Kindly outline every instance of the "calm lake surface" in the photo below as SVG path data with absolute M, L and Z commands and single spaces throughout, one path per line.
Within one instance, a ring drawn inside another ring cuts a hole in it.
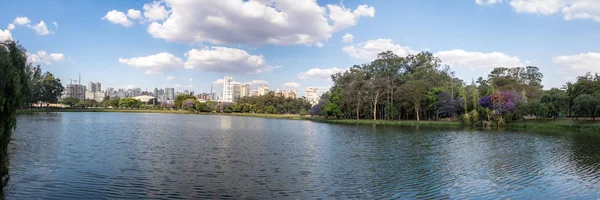
M 355 198 L 359 199 L 392 198 L 411 199 L 416 198 L 441 199 L 600 199 L 600 134 L 540 134 L 524 132 L 496 131 L 495 132 L 346 125 L 336 125 L 303 121 L 221 116 L 117 113 L 51 113 L 35 115 L 22 115 L 18 117 L 18 127 L 13 136 L 14 140 L 10 147 L 10 179 L 6 197 L 10 199 L 237 199 L 243 198 L 258 199 Z

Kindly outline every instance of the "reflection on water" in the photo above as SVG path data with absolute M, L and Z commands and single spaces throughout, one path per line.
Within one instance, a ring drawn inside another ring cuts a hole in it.
M 7 195 L 9 199 L 156 199 L 241 198 L 263 199 L 352 198 L 365 199 L 386 198 L 463 199 L 600 199 L 600 137 L 596 135 L 574 134 L 541 134 L 500 131 L 495 132 L 460 130 L 415 129 L 394 127 L 334 125 L 302 121 L 219 116 L 112 113 L 59 113 L 20 116 L 18 128 L 14 135 L 14 144 L 10 148 L 10 188 Z

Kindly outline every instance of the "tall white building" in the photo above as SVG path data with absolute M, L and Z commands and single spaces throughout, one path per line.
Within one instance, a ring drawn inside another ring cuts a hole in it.
M 260 86 L 258 89 L 258 96 L 260 96 L 267 95 L 270 91 L 270 89 L 268 85 L 262 85 L 264 86 Z
M 250 85 L 248 84 L 243 84 L 245 85 L 241 85 L 240 90 L 240 97 L 246 97 L 250 96 Z
M 166 100 L 174 100 L 175 98 L 175 92 L 174 88 L 165 88 Z
M 225 76 L 227 77 L 224 77 L 222 98 L 221 101 L 224 102 L 233 102 L 234 95 L 233 97 L 234 89 L 233 78 L 229 76 Z
M 319 98 L 320 98 L 319 93 L 319 92 L 318 88 L 312 87 L 308 87 L 306 90 L 306 94 L 305 96 L 307 100 L 312 104 L 310 105 L 314 105 L 318 104 Z

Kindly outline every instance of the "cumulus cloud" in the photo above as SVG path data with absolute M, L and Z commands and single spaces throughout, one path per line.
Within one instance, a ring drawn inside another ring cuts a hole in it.
M 562 12 L 564 20 L 583 19 L 593 20 L 599 22 L 600 22 L 600 0 L 510 0 L 509 5 L 518 13 L 529 13 L 545 15 L 550 15 Z M 499 0 L 476 0 L 476 3 L 480 5 L 490 5 L 503 2 Z
M 0 28 L 0 41 L 11 40 L 12 40 L 12 35 L 10 31 L 11 30 L 6 29 L 8 30 L 1 30 Z
M 497 67 L 508 67 L 523 66 L 522 62 L 518 57 L 514 56 L 507 55 L 503 53 L 497 52 L 486 53 L 478 52 L 469 52 L 459 49 L 455 49 L 457 50 L 441 51 L 434 54 L 435 56 L 440 58 L 444 63 L 456 68 L 466 68 L 472 70 L 490 69 Z
M 185 54 L 187 60 L 184 65 L 186 69 L 198 69 L 206 71 L 231 73 L 242 74 L 257 74 L 262 72 L 269 71 L 278 67 L 266 66 L 265 61 L 262 55 L 252 55 L 245 51 L 240 49 L 221 47 L 207 47 L 202 49 L 192 49 Z
M 32 63 L 41 64 L 52 64 L 53 62 L 62 61 L 64 60 L 64 55 L 61 53 L 52 53 L 48 54 L 46 51 L 42 50 L 30 55 L 28 52 L 28 61 Z
M 317 42 L 315 45 L 320 48 L 321 48 L 325 45 L 321 42 Z
M 137 68 L 146 69 L 145 74 L 149 75 L 154 74 L 161 74 L 165 71 L 179 68 L 183 65 L 183 61 L 175 56 L 169 53 L 164 52 L 144 57 L 136 57 L 127 59 L 119 58 L 119 63 L 126 64 L 132 67 Z
M 27 18 L 29 17 L 16 17 L 13 22 L 13 24 L 21 25 L 25 25 L 30 23 L 32 21 Z
M 501 3 L 503 1 L 501 0 L 475 0 L 476 4 L 481 5 L 492 5 L 497 3 Z
M 262 80 L 251 80 L 253 81 L 245 82 L 241 82 L 233 81 L 233 84 L 248 84 L 252 87 L 262 86 L 263 85 L 267 85 L 269 84 L 268 81 Z M 212 84 L 218 86 L 223 84 L 224 83 L 224 79 L 218 79 L 214 81 L 213 80 Z
M 145 17 L 150 20 L 153 21 L 163 20 L 167 18 L 170 12 L 166 8 L 161 1 L 155 1 L 151 3 L 144 4 L 143 8 L 144 10 L 144 17 Z
M 342 37 L 342 41 L 345 43 L 352 43 L 353 41 L 353 35 L 349 33 L 347 33 Z
M 168 80 L 172 80 L 176 78 L 173 76 L 167 76 L 166 79 Z
M 111 10 L 101 19 L 103 20 L 107 20 L 111 23 L 115 24 L 119 24 L 125 27 L 130 27 L 134 23 L 130 21 L 124 13 L 116 10 Z
M 58 28 L 58 23 L 55 21 L 52 22 L 52 23 L 57 31 Z
M 12 24 L 8 24 L 7 29 L 8 30 L 14 30 L 15 29 L 15 25 L 11 23 Z
M 284 87 L 297 88 L 301 87 L 300 86 L 300 84 L 295 82 L 286 82 L 285 84 L 284 82 Z
M 319 6 L 315 0 L 287 0 L 269 1 L 265 0 L 253 1 L 236 0 L 222 1 L 190 1 L 166 0 L 163 2 L 154 2 L 144 5 L 144 16 L 151 22 L 146 30 L 154 37 L 164 39 L 168 41 L 192 44 L 208 42 L 214 44 L 244 44 L 315 45 L 319 46 L 318 42 L 326 41 L 335 32 L 356 25 L 360 17 L 374 17 L 375 9 L 367 5 L 361 5 L 352 10 L 339 5 L 328 5 L 324 7 Z
M 598 63 L 600 63 L 600 53 L 592 52 L 587 52 L 589 53 L 584 53 L 576 55 L 558 56 L 553 58 L 553 62 L 559 67 L 561 68 L 560 72 L 569 72 L 573 74 L 583 74 L 589 72 L 600 72 L 600 68 L 598 68 Z
M 129 9 L 127 12 L 127 16 L 132 19 L 141 19 L 142 17 L 141 11 L 133 9 Z
M 408 56 L 406 55 L 417 53 L 417 51 L 411 49 L 411 48 L 392 43 L 394 41 L 390 39 L 377 39 L 375 40 L 370 40 L 366 42 L 357 45 L 345 46 L 342 50 L 353 58 L 363 60 L 373 60 L 377 58 L 377 54 L 384 52 L 389 50 L 393 52 L 397 55 L 401 57 Z
M 366 5 L 361 5 L 353 11 L 342 6 L 336 5 L 331 5 L 327 5 L 329 12 L 329 18 L 333 23 L 333 30 L 336 31 L 340 30 L 356 25 L 357 21 L 361 16 L 374 17 L 375 13 L 375 9 Z
M 325 69 L 317 68 L 312 68 L 305 72 L 300 73 L 296 76 L 300 79 L 330 79 L 332 74 L 345 71 L 349 69 L 339 68 L 329 68 Z
M 563 8 L 562 11 L 566 20 L 579 19 L 587 19 L 597 21 L 595 22 L 600 22 L 600 0 L 581 0 L 573 3 Z
M 44 22 L 45 21 L 39 21 L 41 22 L 35 25 L 28 25 L 28 27 L 33 28 L 31 29 L 35 30 L 36 34 L 41 35 L 46 35 L 51 33 Z
M 269 85 L 269 82 L 264 80 L 253 80 L 251 81 L 242 83 L 244 84 L 248 84 L 252 87 L 256 86 Z

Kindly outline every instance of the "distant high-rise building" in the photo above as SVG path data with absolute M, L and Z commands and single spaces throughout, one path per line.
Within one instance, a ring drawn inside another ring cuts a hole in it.
M 287 98 L 289 98 L 296 99 L 297 97 L 297 91 L 295 90 L 289 90 L 289 92 L 287 94 Z
M 123 98 L 127 97 L 127 94 L 125 90 L 123 89 L 118 89 L 118 95 L 116 95 L 120 98 Z
M 243 84 L 242 86 L 241 84 L 240 92 L 240 96 L 242 97 L 246 97 L 250 96 L 250 85 L 248 84 Z
M 310 105 L 314 105 L 318 104 L 319 98 L 319 92 L 318 88 L 312 87 L 308 87 L 306 90 L 306 96 L 305 96 L 307 100 L 312 104 Z
M 174 100 L 175 98 L 175 89 L 173 88 L 165 88 L 166 100 Z
M 63 93 L 63 97 L 61 98 L 67 98 L 69 97 L 78 99 L 82 101 L 85 100 L 85 95 L 86 87 L 82 85 L 78 84 L 68 84 Z
M 87 86 L 88 91 L 87 92 L 95 93 L 100 92 L 102 92 L 101 87 L 101 83 L 99 82 L 94 82 L 90 81 L 88 84 L 88 88 Z
M 223 89 L 221 101 L 224 102 L 233 102 L 233 94 L 234 90 L 233 83 L 233 79 L 231 76 L 227 76 L 222 80 L 224 80 L 223 85 Z
M 233 87 L 233 101 L 236 102 L 242 97 L 241 94 L 241 85 L 239 84 L 234 84 Z
M 130 97 L 134 97 L 133 94 L 133 90 L 132 89 L 128 89 L 126 93 L 128 94 L 125 96 Z
M 114 97 L 112 96 L 114 92 L 114 88 L 110 87 L 108 87 L 105 92 L 105 96 Z
M 88 89 L 89 91 L 87 92 L 96 92 L 96 85 L 95 83 L 90 81 L 88 84 L 87 90 Z
M 259 91 L 257 90 L 252 90 L 251 96 L 259 96 Z
M 154 88 L 153 96 L 158 98 L 160 94 L 159 95 L 159 91 L 158 88 Z
M 258 89 L 258 96 L 262 96 L 268 94 L 270 91 L 269 86 L 265 85 L 261 86 Z

